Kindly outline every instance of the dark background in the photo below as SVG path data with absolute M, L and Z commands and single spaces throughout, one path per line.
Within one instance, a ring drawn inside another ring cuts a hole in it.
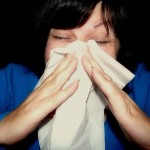
M 0 66 L 2 67 L 6 64 L 12 62 L 21 63 L 25 63 L 29 61 L 30 61 L 29 56 L 28 55 L 31 49 L 30 50 L 31 40 L 31 35 L 32 31 L 31 17 L 32 6 L 28 3 L 23 0 L 19 1 L 15 1 L 8 0 L 4 1 L 1 1 L 0 4 Z
M 30 2 L 25 0 L 13 0 L 15 1 L 9 0 L 4 0 L 0 2 L 0 67 L 4 67 L 7 64 L 12 62 L 17 63 L 21 63 L 29 65 L 33 60 L 35 54 L 32 53 L 31 45 L 32 43 L 32 18 L 32 14 L 34 10 L 39 4 L 41 0 L 31 0 Z
M 26 0 L 15 1 L 9 0 L 4 0 L 0 2 L 0 67 L 3 67 L 7 64 L 11 62 L 20 63 L 26 64 L 26 65 L 30 66 L 32 61 L 34 60 L 34 53 L 33 55 L 31 46 L 32 42 L 32 14 L 35 8 L 39 5 L 41 0 L 31 0 L 30 2 Z M 150 9 L 147 1 L 140 1 L 139 4 L 137 0 L 132 0 L 132 8 L 133 6 L 132 15 L 134 16 L 135 24 L 136 35 L 136 39 L 133 39 L 137 48 L 139 48 L 143 50 L 143 56 L 141 56 L 144 61 L 148 64 L 150 64 L 150 59 L 148 54 L 150 50 L 149 44 L 150 42 L 150 35 L 149 33 L 150 29 L 149 22 L 150 18 L 149 13 Z

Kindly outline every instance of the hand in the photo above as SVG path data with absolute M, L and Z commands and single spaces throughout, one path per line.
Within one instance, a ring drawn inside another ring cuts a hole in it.
M 57 67 L 53 73 L 48 77 L 46 79 L 38 88 L 34 90 L 22 104 L 16 109 L 11 113 L 4 118 L 0 123 L 0 143 L 3 144 L 12 144 L 24 138 L 34 130 L 39 124 L 47 115 L 58 107 L 66 100 L 77 90 L 79 82 L 80 81 L 76 80 L 70 84 L 67 88 L 63 89 L 62 89 L 65 84 L 71 76 L 76 69 L 77 67 L 77 60 L 74 55 L 75 54 L 68 54 Z
M 106 97 L 108 106 L 110 110 L 118 122 L 126 137 L 131 140 L 138 144 L 140 146 L 145 149 L 150 149 L 150 118 L 144 114 L 131 98 L 122 90 L 114 83 L 110 76 L 106 74 L 102 68 L 99 65 L 92 57 L 89 50 L 86 51 L 85 54 L 82 59 L 82 63 L 85 70 L 93 81 L 97 86 L 102 91 Z

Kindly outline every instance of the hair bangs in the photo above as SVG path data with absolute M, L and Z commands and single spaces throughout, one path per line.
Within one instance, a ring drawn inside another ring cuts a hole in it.
M 96 1 L 95 3 L 90 0 L 90 4 L 89 6 L 88 1 L 79 1 L 76 0 L 72 1 L 64 1 L 55 7 L 52 8 L 56 8 L 53 11 L 53 16 L 50 14 L 52 17 L 50 21 L 49 19 L 51 26 L 51 28 L 69 29 L 78 27 L 84 24 L 91 14 L 96 4 Z

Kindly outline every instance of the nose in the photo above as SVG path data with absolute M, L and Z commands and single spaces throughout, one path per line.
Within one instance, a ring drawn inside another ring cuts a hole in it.
M 83 28 L 81 27 L 74 30 L 75 39 L 78 40 L 85 42 L 88 42 L 86 41 L 90 40 L 91 35 L 90 37 L 91 33 L 92 35 L 93 30 L 91 29 Z

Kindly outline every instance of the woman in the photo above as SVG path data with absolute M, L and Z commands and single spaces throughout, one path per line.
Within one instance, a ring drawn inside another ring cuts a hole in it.
M 138 65 L 138 61 L 132 58 L 135 52 L 131 42 L 132 36 L 127 35 L 130 24 L 128 5 L 127 1 L 120 0 L 112 1 L 87 0 L 85 1 L 69 0 L 65 1 L 47 0 L 41 9 L 40 13 L 37 16 L 36 29 L 37 29 L 35 41 L 37 46 L 35 47 L 36 53 L 42 54 L 45 53 L 45 63 L 49 58 L 49 54 L 52 48 L 63 47 L 76 40 L 87 41 L 91 39 L 95 40 L 109 55 L 120 62 L 135 73 L 136 77 L 130 82 L 124 90 L 119 89 L 116 84 L 112 82 L 111 78 L 105 73 L 89 53 L 82 58 L 82 63 L 85 70 L 96 85 L 101 89 L 108 99 L 108 109 L 106 109 L 105 131 L 106 149 L 130 149 L 132 146 L 145 149 L 150 149 L 150 121 L 149 100 L 150 98 L 148 90 L 150 83 L 149 76 L 150 74 L 142 63 Z M 65 89 L 61 89 L 76 69 L 77 65 L 77 58 L 73 55 L 68 55 L 52 74 L 50 75 L 38 89 L 33 91 L 30 95 L 20 106 L 7 116 L 0 122 L 0 129 L 5 136 L 1 137 L 0 138 L 1 143 L 6 144 L 11 144 L 26 137 L 30 133 L 36 129 L 36 128 L 44 118 L 64 101 L 68 99 L 77 89 L 79 81 L 75 81 Z M 18 124 L 21 124 L 17 131 L 19 132 L 12 133 L 14 126 L 18 126 Z M 45 52 L 41 51 L 45 46 Z M 129 95 L 129 96 L 124 92 L 125 90 Z M 146 84 L 142 82 L 146 80 Z M 45 91 L 49 91 L 47 95 Z M 10 121 L 12 117 L 14 121 Z M 31 147 L 35 143 L 31 143 Z M 38 145 L 36 145 L 36 149 L 38 149 Z M 64 72 L 66 76 L 63 76 Z

